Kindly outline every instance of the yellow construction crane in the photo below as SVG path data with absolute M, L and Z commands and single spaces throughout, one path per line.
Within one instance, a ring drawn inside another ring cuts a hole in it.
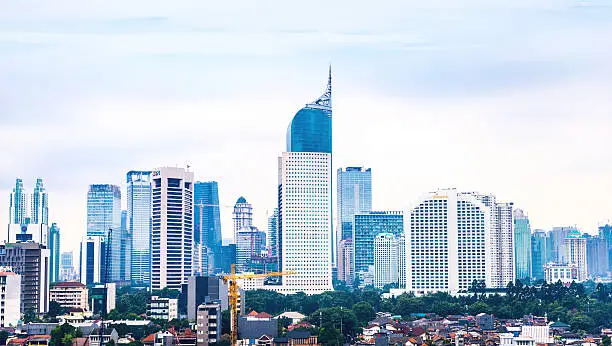
M 263 278 L 296 274 L 296 271 L 273 272 L 262 274 L 244 273 L 240 274 L 236 274 L 235 269 L 235 264 L 231 264 L 231 274 L 223 276 L 223 281 L 228 284 L 228 297 L 231 316 L 231 333 L 230 337 L 232 346 L 235 346 L 238 338 L 238 318 L 239 312 L 238 305 L 238 301 L 240 297 L 239 289 L 237 281 L 241 279 L 248 280 L 258 278 Z

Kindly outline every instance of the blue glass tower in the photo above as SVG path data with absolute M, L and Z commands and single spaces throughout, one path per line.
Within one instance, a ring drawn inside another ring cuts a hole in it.
M 89 189 L 87 199 L 87 236 L 100 236 L 110 240 L 109 244 L 110 248 L 110 258 L 106 259 L 109 263 L 110 272 L 108 278 L 109 282 L 121 281 L 121 195 L 119 186 L 107 184 L 92 184 Z
M 60 281 L 60 229 L 56 223 L 52 223 L 51 227 L 49 230 L 49 237 L 48 241 L 50 252 L 50 282 L 56 282 Z
M 514 245 L 515 257 L 516 279 L 526 282 L 529 282 L 532 276 L 532 265 L 531 258 L 532 260 L 531 248 L 531 230 L 529 220 L 522 210 L 516 209 L 514 212 L 514 238 L 515 240 Z
M 127 257 L 129 246 L 130 268 L 129 274 L 131 279 L 132 285 L 139 287 L 147 287 L 150 285 L 151 271 L 151 212 L 152 198 L 151 171 L 131 171 L 126 174 L 127 190 L 127 210 L 125 222 L 126 237 L 129 237 L 130 244 L 128 244 L 128 238 L 124 239 L 124 248 L 123 255 Z M 127 274 L 127 269 L 123 274 Z
M 214 255 L 213 259 L 220 260 L 220 248 L 222 244 L 218 184 L 216 181 L 210 181 L 208 182 L 196 182 L 194 185 L 194 239 L 195 243 L 205 245 Z M 214 268 L 220 267 L 215 263 Z
M 549 252 L 547 248 L 549 241 L 546 232 L 541 230 L 536 230 L 531 237 L 531 250 L 532 272 L 532 277 L 537 281 L 545 279 L 544 269 L 544 265 L 547 261 L 547 253 Z
M 337 171 L 337 208 L 338 214 L 338 236 L 337 241 L 348 239 L 352 239 L 353 221 L 355 213 L 366 213 L 372 211 L 372 173 L 370 168 L 356 167 L 346 167 L 345 169 L 339 168 Z
M 367 272 L 370 265 L 374 265 L 374 240 L 377 235 L 383 233 L 390 233 L 397 237 L 404 235 L 404 220 L 403 213 L 399 211 L 385 211 L 381 212 L 372 212 L 364 214 L 355 214 L 354 219 L 354 232 L 353 236 L 354 252 L 354 259 L 353 263 L 355 276 L 360 272 Z

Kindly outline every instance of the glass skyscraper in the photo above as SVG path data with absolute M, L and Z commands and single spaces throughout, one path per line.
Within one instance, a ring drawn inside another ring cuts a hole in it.
M 209 253 L 213 252 L 213 261 L 220 258 L 220 249 L 222 242 L 218 185 L 217 181 L 210 181 L 208 182 L 196 182 L 194 185 L 194 240 L 196 244 L 201 244 L 203 251 L 200 255 L 202 263 L 206 263 L 210 257 Z M 215 263 L 213 263 L 213 267 L 220 267 Z M 207 264 L 206 268 L 210 268 L 211 266 Z
M 49 230 L 49 237 L 48 241 L 50 253 L 50 282 L 56 282 L 60 281 L 60 229 L 56 223 L 52 223 L 51 227 Z
M 369 266 L 374 265 L 374 240 L 377 235 L 383 233 L 389 233 L 397 237 L 404 235 L 404 219 L 402 211 L 378 211 L 362 214 L 354 214 L 354 232 L 353 236 L 354 252 L 353 254 L 354 258 L 353 262 L 355 275 L 361 272 L 367 272 Z
M 92 184 L 89 189 L 87 199 L 87 236 L 99 236 L 110 240 L 110 258 L 105 259 L 108 261 L 110 271 L 108 277 L 109 282 L 121 281 L 121 194 L 120 189 L 117 185 L 103 184 Z
M 524 281 L 526 283 L 532 278 L 532 266 L 531 259 L 532 255 L 531 250 L 531 230 L 529 220 L 528 218 L 521 209 L 516 209 L 514 212 L 514 244 L 516 279 Z
M 130 275 L 132 284 L 141 287 L 147 287 L 150 285 L 151 271 L 151 201 L 152 196 L 151 175 L 151 171 L 131 171 L 127 173 L 127 204 L 126 223 L 125 227 L 131 239 L 130 260 Z
M 537 281 L 545 279 L 544 266 L 547 261 L 547 250 L 548 240 L 547 233 L 542 230 L 535 230 L 531 237 L 531 251 L 532 271 L 532 275 L 533 279 Z
M 44 224 L 48 225 L 48 196 L 46 191 L 44 187 L 43 180 L 38 177 L 31 199 L 31 218 L 30 223 L 35 224 Z
M 346 167 L 345 169 L 339 168 L 337 171 L 337 186 L 338 234 L 337 240 L 352 239 L 353 221 L 355 213 L 366 213 L 372 211 L 372 174 L 370 168 L 356 167 Z
M 600 237 L 604 238 L 606 241 L 608 248 L 608 258 L 609 270 L 612 270 L 612 225 L 606 224 L 607 225 L 599 226 L 598 228 Z
M 9 210 L 10 219 L 9 224 L 22 224 L 26 223 L 27 211 L 27 204 L 26 195 L 23 187 L 23 183 L 22 179 L 17 178 L 16 181 L 15 186 L 10 196 L 10 212 Z
M 605 238 L 601 236 L 594 236 L 587 234 L 582 235 L 586 240 L 587 268 L 589 277 L 594 278 L 606 275 L 609 268 L 608 249 L 608 244 Z

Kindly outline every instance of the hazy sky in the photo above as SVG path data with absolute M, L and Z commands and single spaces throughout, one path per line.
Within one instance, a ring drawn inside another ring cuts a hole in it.
M 334 84 L 333 104 L 334 166 L 363 165 L 373 168 L 374 209 L 406 209 L 424 192 L 447 187 L 495 193 L 499 200 L 512 201 L 527 212 L 535 229 L 574 224 L 591 233 L 599 223 L 612 218 L 612 8 L 609 1 L 496 0 L 370 1 L 150 1 L 0 0 L 0 225 L 8 222 L 9 192 L 18 176 L 30 191 L 37 176 L 45 179 L 50 198 L 50 218 L 61 226 L 63 250 L 75 249 L 86 228 L 86 193 L 90 183 L 111 183 L 123 186 L 127 170 L 190 164 L 198 180 L 218 180 L 221 204 L 231 206 L 241 194 L 254 205 L 256 225 L 265 229 L 266 214 L 276 204 L 277 156 L 283 151 L 286 127 L 297 110 L 323 92 L 329 63 L 333 64 Z M 231 208 L 221 208 L 224 237 L 231 236 Z

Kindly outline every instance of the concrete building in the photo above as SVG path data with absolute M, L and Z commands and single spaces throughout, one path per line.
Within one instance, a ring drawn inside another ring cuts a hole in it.
M 221 301 L 208 301 L 199 305 L 197 309 L 197 319 L 196 323 L 197 345 L 199 346 L 203 346 L 211 344 L 215 344 L 222 334 Z
M 565 244 L 566 256 L 567 263 L 574 264 L 578 265 L 578 281 L 584 281 L 588 279 L 587 263 L 586 240 L 580 233 L 578 230 L 571 230 L 567 235 L 565 240 Z
M 406 243 L 407 289 L 417 294 L 440 291 L 449 292 L 456 292 L 469 289 L 474 281 L 481 281 L 491 288 L 491 273 L 489 245 L 491 228 L 490 217 L 491 208 L 486 205 L 474 194 L 459 193 L 454 189 L 446 189 L 427 194 L 421 198 L 417 204 L 406 213 Z
M 514 209 L 514 245 L 515 259 L 516 279 L 523 280 L 526 284 L 532 279 L 532 266 L 531 235 L 531 229 L 528 217 L 521 209 Z
M 279 160 L 278 190 L 279 204 L 279 235 L 280 267 L 282 271 L 295 271 L 296 275 L 291 275 L 281 278 L 282 284 L 270 288 L 285 294 L 300 292 L 315 294 L 333 290 L 332 278 L 332 132 L 331 69 L 325 94 L 298 111 L 293 118 L 287 130 L 287 151 L 283 152 Z
M 79 282 L 58 282 L 53 285 L 50 290 L 50 300 L 55 301 L 65 308 L 69 308 L 82 309 L 82 311 L 89 311 L 89 299 L 87 286 Z
M 372 172 L 370 168 L 358 167 L 348 167 L 337 169 L 337 216 L 336 237 L 335 244 L 339 244 L 340 240 L 353 239 L 353 227 L 354 215 L 366 213 L 372 211 Z M 337 259 L 341 258 L 341 254 L 338 250 Z
M 490 314 L 482 313 L 480 313 L 475 316 L 476 325 L 482 330 L 493 330 L 494 328 L 494 316 Z
M 89 299 L 90 300 L 89 304 L 91 311 L 95 314 L 105 314 L 116 308 L 116 283 L 108 283 L 106 284 L 101 284 L 95 285 L 91 287 Z
M 179 315 L 185 315 L 191 321 L 196 321 L 197 313 L 197 307 L 202 304 L 208 301 L 220 301 L 222 305 L 222 310 L 228 309 L 228 286 L 220 278 L 211 276 L 207 277 L 197 276 L 188 277 L 188 283 L 183 285 L 179 299 Z
M 117 331 L 113 328 L 105 328 L 101 331 L 100 329 L 96 328 L 91 333 L 88 337 L 89 345 L 87 346 L 103 346 L 108 345 L 112 340 L 112 344 L 116 345 L 119 338 Z
M 581 282 L 579 274 L 580 270 L 578 265 L 574 263 L 564 264 L 550 262 L 544 265 L 545 281 L 548 283 L 555 283 L 560 280 L 563 283 L 568 284 L 572 282 Z
M 374 240 L 374 286 L 377 288 L 381 288 L 388 284 L 398 284 L 399 278 L 399 270 L 398 261 L 399 249 L 398 247 L 399 243 L 397 239 L 393 234 L 387 233 L 381 233 L 376 236 Z
M 243 196 L 239 197 L 234 206 L 233 214 L 234 232 L 234 239 L 236 239 L 236 234 L 241 230 L 248 227 L 252 227 L 253 216 L 252 205 L 245 200 Z
M 178 299 L 166 298 L 161 297 L 157 296 L 151 296 L 147 304 L 147 318 L 154 320 L 161 320 L 170 321 L 179 317 L 178 312 Z
M 106 248 L 107 244 L 105 241 L 105 237 L 99 236 L 85 236 L 81 242 L 80 253 L 80 282 L 86 285 L 103 282 L 106 278 L 106 262 L 107 258 L 106 253 L 107 249 Z
M 355 277 L 353 269 L 354 267 L 353 260 L 354 256 L 353 251 L 354 248 L 352 239 L 345 239 L 340 241 L 338 246 L 339 252 L 339 256 L 337 264 L 338 274 L 338 279 L 345 282 L 349 285 L 353 283 Z
M 5 328 L 11 326 L 16 326 L 21 319 L 21 290 L 22 288 L 21 275 L 17 274 L 9 267 L 0 267 L 0 290 L 2 293 L 0 296 L 0 327 Z
M 48 312 L 49 294 L 49 287 L 50 283 L 49 276 L 49 250 L 36 243 L 8 243 L 0 245 L 0 266 L 12 268 L 14 273 L 21 275 L 21 313 L 29 312 L 44 313 Z
M 151 216 L 152 196 L 151 171 L 131 171 L 126 174 L 127 190 L 127 213 L 126 228 L 129 232 L 131 236 L 130 271 L 132 285 L 140 287 L 149 287 L 151 275 Z
M 406 270 L 407 272 L 406 263 L 406 246 L 404 233 L 397 238 L 398 242 L 398 260 L 397 258 L 398 266 L 398 286 L 401 290 L 406 288 Z
M 260 338 L 263 334 L 273 337 L 278 336 L 278 321 L 268 314 L 264 312 L 260 313 L 253 311 L 245 316 L 240 316 L 238 320 L 238 339 L 255 339 Z
M 402 211 L 375 211 L 363 214 L 355 214 L 354 219 L 354 231 L 353 236 L 354 252 L 354 256 L 353 260 L 355 276 L 359 276 L 368 271 L 369 266 L 374 265 L 374 240 L 377 235 L 383 233 L 390 233 L 397 237 L 404 234 L 404 217 Z
M 181 168 L 164 167 L 153 170 L 152 175 L 152 223 L 151 246 L 152 259 L 151 288 L 155 290 L 167 288 L 180 290 L 183 283 L 187 283 L 187 279 L 192 275 L 193 233 L 193 187 L 194 173 Z
M 19 243 L 34 242 L 42 245 L 46 247 L 49 245 L 48 240 L 49 232 L 47 224 L 37 224 L 25 223 L 23 224 L 10 224 L 8 227 L 8 236 L 7 238 L 9 243 Z M 29 218 L 26 218 L 26 221 L 29 221 Z

